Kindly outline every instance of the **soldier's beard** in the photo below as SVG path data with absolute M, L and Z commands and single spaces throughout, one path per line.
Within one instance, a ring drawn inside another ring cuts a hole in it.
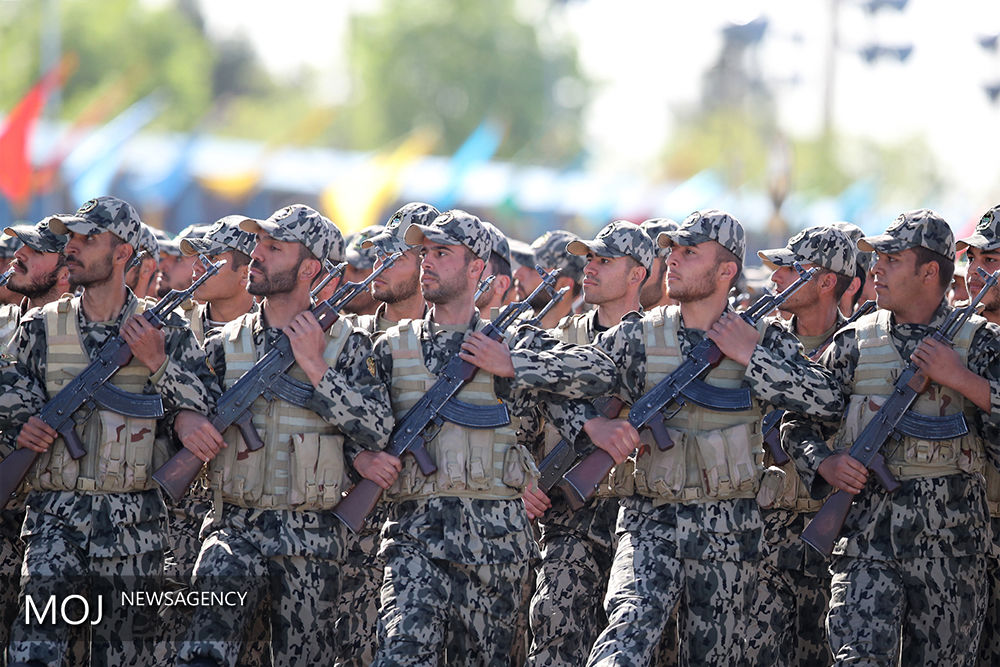
M 436 287 L 423 287 L 423 296 L 426 301 L 432 303 L 447 303 L 453 300 L 463 292 L 466 286 L 461 280 L 461 275 L 449 281 L 443 280 L 441 276 L 436 276 L 438 283 Z
M 71 271 L 70 279 L 73 284 L 85 288 L 98 283 L 108 280 L 112 274 L 112 266 L 109 259 L 108 263 L 99 265 L 86 267 L 77 263 L 78 271 L 74 276 Z
M 715 272 L 716 268 L 712 267 L 699 276 L 689 276 L 685 284 L 676 283 L 669 286 L 669 293 L 670 297 L 680 303 L 691 302 L 695 302 L 706 298 L 712 295 L 715 290 Z
M 419 277 L 419 272 L 415 270 L 408 280 L 400 284 L 377 289 L 373 287 L 372 294 L 376 300 L 389 304 L 399 303 L 408 299 L 415 295 L 420 288 Z
M 270 296 L 289 293 L 293 291 L 296 285 L 297 267 L 292 268 L 272 274 L 269 274 L 259 266 L 255 267 L 251 264 L 252 268 L 260 268 L 260 273 L 255 276 L 252 273 L 246 289 L 250 294 L 260 296 Z
M 31 299 L 35 299 L 48 293 L 55 285 L 58 279 L 57 275 L 59 270 L 58 268 L 47 275 L 24 284 L 20 284 L 20 277 L 16 274 L 12 275 L 7 285 L 11 291 L 21 294 Z

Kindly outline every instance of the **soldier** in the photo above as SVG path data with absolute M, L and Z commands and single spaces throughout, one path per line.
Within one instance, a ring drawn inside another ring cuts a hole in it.
M 132 262 L 125 275 L 125 284 L 140 300 L 148 296 L 152 297 L 156 286 L 160 253 L 157 239 L 152 229 L 143 222 L 140 236 L 139 249 L 141 253 L 138 263 Z M 192 282 L 188 280 L 180 289 L 186 288 Z
M 295 205 L 282 208 L 264 221 L 243 220 L 240 228 L 258 235 L 249 270 L 249 292 L 263 298 L 259 309 L 233 320 L 206 337 L 205 348 L 210 365 L 227 390 L 270 348 L 282 331 L 288 338 L 296 361 L 288 372 L 292 378 L 312 386 L 314 392 L 303 407 L 260 395 L 252 409 L 254 427 L 265 443 L 261 450 L 249 452 L 236 426 L 221 435 L 204 416 L 185 415 L 177 431 L 197 435 L 187 449 L 210 463 L 208 474 L 214 497 L 213 511 L 203 530 L 203 541 L 193 583 L 199 591 L 247 592 L 244 606 L 199 607 L 179 653 L 179 665 L 234 665 L 249 618 L 265 591 L 270 593 L 271 660 L 274 665 L 321 663 L 333 650 L 339 566 L 344 557 L 344 529 L 328 510 L 338 503 L 345 484 L 345 459 L 355 448 L 381 448 L 393 423 L 384 387 L 375 382 L 365 363 L 371 348 L 368 336 L 341 319 L 325 333 L 310 310 L 310 288 L 322 268 L 320 258 L 343 256 L 343 239 L 336 227 L 309 206 Z
M 580 239 L 576 235 L 564 230 L 557 230 L 547 232 L 534 241 L 531 246 L 536 264 L 547 272 L 557 268 L 562 270 L 557 279 L 556 290 L 570 285 L 570 292 L 546 314 L 540 325 L 543 329 L 551 329 L 564 317 L 572 313 L 574 303 L 581 291 L 580 281 L 585 263 L 585 258 L 564 252 L 568 243 Z M 540 276 L 533 266 L 522 265 L 515 273 L 518 300 L 526 298 L 540 283 Z M 544 292 L 537 296 L 535 302 L 529 305 L 537 312 L 546 306 L 550 298 L 548 294 Z
M 858 304 L 875 299 L 874 284 L 869 274 L 874 262 L 874 253 L 866 252 L 856 249 L 856 269 L 855 278 L 851 282 L 841 298 L 839 307 L 841 314 L 848 317 L 854 312 Z M 828 225 L 845 233 L 854 244 L 865 235 L 861 229 L 852 223 L 840 221 Z
M 759 425 L 762 403 L 835 415 L 842 405 L 827 374 L 804 358 L 796 338 L 779 327 L 762 322 L 756 330 L 729 309 L 728 293 L 741 273 L 745 250 L 744 231 L 737 220 L 720 210 L 695 211 L 675 230 L 659 234 L 659 245 L 673 245 L 668 265 L 668 289 L 680 307 L 658 308 L 636 321 L 627 320 L 596 337 L 594 345 L 608 353 L 619 369 L 619 381 L 613 391 L 631 403 L 668 375 L 705 336 L 716 342 L 726 358 L 706 375 L 707 383 L 721 387 L 747 386 L 755 400 L 749 410 L 720 413 L 689 402 L 665 423 L 675 446 L 660 451 L 646 431 L 640 436 L 626 420 L 598 417 L 592 406 L 571 426 L 582 429 L 619 464 L 642 443 L 650 451 L 634 458 L 634 475 L 615 476 L 614 491 L 624 496 L 617 523 L 618 541 L 605 603 L 609 623 L 594 644 L 588 660 L 590 665 L 647 664 L 682 593 L 687 604 L 679 611 L 681 663 L 735 664 L 744 658 L 746 616 L 755 584 L 761 521 L 755 497 L 761 471 L 762 448 Z
M 65 296 L 25 315 L 8 349 L 15 363 L 0 375 L 6 390 L 0 397 L 0 418 L 21 427 L 16 444 L 41 454 L 28 475 L 27 515 L 21 533 L 25 548 L 18 622 L 13 626 L 8 655 L 11 664 L 58 664 L 65 652 L 69 627 L 63 622 L 26 622 L 26 600 L 36 606 L 55 595 L 57 607 L 68 591 L 87 595 L 93 606 L 104 600 L 104 622 L 92 627 L 91 657 L 102 664 L 148 664 L 155 631 L 154 610 L 121 607 L 115 593 L 137 589 L 162 573 L 166 526 L 164 505 L 152 481 L 154 421 L 124 416 L 99 407 L 78 419 L 76 427 L 87 453 L 74 462 L 55 430 L 33 415 L 88 363 L 106 339 L 121 334 L 135 358 L 111 378 L 112 385 L 130 392 L 159 393 L 169 417 L 187 410 L 205 411 L 211 406 L 210 373 L 198 346 L 179 314 L 167 314 L 167 326 L 158 330 L 137 314 L 151 304 L 136 299 L 124 284 L 124 268 L 138 249 L 141 221 L 130 204 L 113 197 L 99 197 L 84 204 L 74 215 L 51 216 L 49 223 L 52 232 L 70 235 L 64 250 L 71 282 L 84 287 L 80 297 Z M 89 594 L 79 577 L 89 577 Z
M 22 245 L 20 240 L 16 237 L 3 235 L 0 235 L 0 273 L 4 272 L 8 269 L 14 258 L 15 251 Z M 22 296 L 9 290 L 7 286 L 0 286 L 0 306 L 15 304 L 21 301 Z M 26 222 L 15 223 L 15 227 L 21 224 L 30 224 Z
M 832 661 L 823 625 L 829 601 L 829 574 L 826 561 L 799 539 L 799 533 L 823 503 L 812 498 L 799 479 L 792 462 L 781 468 L 767 468 L 757 499 L 762 508 L 763 532 L 760 567 L 748 634 L 752 663 L 762 665 L 825 665 Z M 792 314 L 790 321 L 776 318 L 774 322 L 794 334 L 810 357 L 816 359 L 845 321 L 838 308 L 839 301 L 856 276 L 856 245 L 840 230 L 826 226 L 813 226 L 790 238 L 787 247 L 757 252 L 765 265 L 772 270 L 771 280 L 779 290 L 785 289 L 799 277 L 791 265 L 797 261 L 805 268 L 817 268 L 819 272 L 784 303 L 782 310 Z M 764 465 L 773 465 L 773 460 L 766 456 Z
M 529 518 L 539 517 L 541 557 L 530 612 L 532 642 L 527 665 L 579 665 L 584 663 L 591 645 L 606 622 L 600 595 L 606 588 L 616 544 L 614 532 L 618 509 L 618 501 L 604 492 L 578 511 L 572 511 L 561 493 L 555 492 L 551 499 L 539 489 L 528 489 L 524 495 Z M 574 344 L 588 344 L 599 334 L 626 318 L 639 319 L 641 311 L 640 293 L 657 260 L 652 241 L 640 227 L 628 221 L 614 221 L 602 229 L 593 241 L 572 241 L 566 247 L 567 252 L 587 259 L 583 274 L 583 301 L 597 307 L 587 313 L 568 316 L 551 332 L 561 341 Z M 546 444 L 549 450 L 562 437 L 549 426 Z
M 485 274 L 487 276 L 494 276 L 493 282 L 477 301 L 475 306 L 484 314 L 489 313 L 491 317 L 506 305 L 514 300 L 514 284 L 511 265 L 511 256 L 509 242 L 506 236 L 501 230 L 491 223 L 483 221 L 483 224 L 491 234 L 493 243 Z
M 197 262 L 196 256 L 185 256 L 180 250 L 180 242 L 185 239 L 202 237 L 208 230 L 209 225 L 190 225 L 179 232 L 176 237 L 168 242 L 160 244 L 164 252 L 161 256 L 157 275 L 156 288 L 158 297 L 162 297 L 172 289 L 183 290 L 191 284 L 192 269 Z
M 367 278 L 372 272 L 377 256 L 374 248 L 363 243 L 368 239 L 384 232 L 385 228 L 381 225 L 374 225 L 365 228 L 349 237 L 346 242 L 345 259 L 349 265 L 345 268 L 344 279 L 353 282 L 360 282 Z M 377 303 L 369 291 L 357 296 L 345 307 L 345 311 L 355 316 L 375 314 Z
M 995 462 L 989 460 L 985 465 L 986 494 L 990 518 L 992 539 L 986 559 L 987 606 L 978 651 L 978 664 L 984 667 L 1000 664 L 1000 473 Z M 984 281 L 979 275 L 977 269 L 981 268 L 991 274 L 1000 268 L 1000 207 L 993 207 L 982 216 L 972 235 L 957 242 L 958 251 L 966 250 L 968 261 L 967 274 L 969 293 L 973 297 L 983 289 Z M 982 315 L 989 323 L 1000 326 L 1000 290 L 995 288 L 980 301 L 985 306 Z
M 821 498 L 836 488 L 855 495 L 831 560 L 832 592 L 827 625 L 834 663 L 887 664 L 968 664 L 974 661 L 985 605 L 984 555 L 989 548 L 990 536 L 983 476 L 984 440 L 992 459 L 997 460 L 996 428 L 987 421 L 999 391 L 1000 351 L 996 327 L 975 316 L 957 332 L 953 348 L 928 337 L 952 312 L 944 297 L 950 282 L 956 248 L 949 225 L 933 211 L 922 209 L 901 214 L 882 235 L 860 239 L 858 248 L 878 253 L 873 272 L 879 310 L 840 330 L 819 361 L 837 378 L 848 407 L 845 415 L 830 422 L 808 412 L 786 416 L 781 436 L 813 498 Z M 929 389 L 917 398 L 912 410 L 931 416 L 965 413 L 970 433 L 950 440 L 930 441 L 908 436 L 882 450 L 889 468 L 902 485 L 891 496 L 877 484 L 866 485 L 869 471 L 846 451 L 892 390 L 893 380 L 911 358 L 931 381 Z M 833 450 L 826 443 L 833 436 Z
M 644 309 L 649 310 L 657 306 L 676 305 L 670 298 L 666 288 L 666 263 L 670 253 L 670 247 L 660 248 L 656 241 L 660 233 L 677 229 L 678 225 L 675 221 L 664 218 L 653 218 L 645 221 L 639 226 L 649 236 L 657 252 L 652 271 L 640 294 L 640 303 Z
M 428 445 L 429 454 L 437 461 L 438 474 L 424 478 L 410 456 L 405 458 L 397 478 L 398 460 L 385 453 L 371 467 L 380 469 L 380 487 L 389 488 L 390 516 L 383 528 L 380 553 L 386 561 L 378 629 L 379 648 L 374 665 L 507 664 L 515 631 L 513 622 L 530 560 L 538 555 L 520 495 L 534 468 L 526 450 L 516 443 L 516 417 L 511 424 L 494 429 L 468 429 L 447 421 Z M 421 285 L 425 299 L 433 305 L 426 319 L 399 322 L 376 341 L 373 358 L 376 375 L 390 387 L 395 414 L 401 417 L 421 396 L 455 355 L 482 369 L 457 395 L 462 401 L 494 405 L 498 399 L 508 400 L 515 416 L 539 401 L 544 390 L 578 399 L 605 390 L 614 371 L 604 354 L 585 348 L 561 345 L 539 330 L 526 325 L 512 332 L 509 345 L 495 341 L 476 330 L 483 325 L 474 306 L 474 294 L 493 247 L 489 233 L 476 216 L 455 209 L 439 216 L 429 225 L 411 224 L 404 239 L 410 244 L 422 244 Z

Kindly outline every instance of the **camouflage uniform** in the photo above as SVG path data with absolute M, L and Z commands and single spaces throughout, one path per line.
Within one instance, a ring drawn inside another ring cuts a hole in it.
M 617 498 L 605 496 L 596 498 L 574 512 L 557 487 L 550 495 L 552 506 L 539 521 L 541 562 L 537 570 L 535 588 L 530 611 L 532 642 L 527 665 L 576 665 L 583 664 L 593 642 L 607 621 L 598 592 L 606 590 L 617 541 L 614 528 L 619 506 Z M 656 254 L 652 240 L 635 225 L 624 221 L 616 221 L 604 227 L 593 241 L 572 241 L 567 244 L 566 251 L 577 256 L 593 255 L 610 258 L 630 256 L 649 271 Z M 597 333 L 608 329 L 600 326 L 595 308 L 587 313 L 566 317 L 552 333 L 564 343 L 585 344 L 591 342 Z M 640 314 L 630 313 L 625 319 L 639 318 Z M 551 445 L 555 444 L 556 437 L 550 437 Z
M 425 478 L 412 468 L 410 457 L 404 457 L 404 469 L 390 493 L 395 500 L 382 533 L 381 554 L 386 561 L 379 622 L 379 650 L 374 665 L 508 664 L 515 627 L 510 623 L 518 607 L 529 561 L 538 554 L 519 494 L 532 472 L 528 455 L 510 436 L 502 481 L 491 465 L 483 471 L 488 489 L 477 493 L 471 485 L 476 469 L 471 458 L 467 470 L 437 462 L 452 476 Z M 512 413 L 519 416 L 548 392 L 576 399 L 604 393 L 614 372 L 607 357 L 595 351 L 559 344 L 546 333 L 531 327 L 520 327 L 508 337 L 515 378 L 486 377 L 476 381 L 490 386 L 494 397 L 508 401 Z M 407 377 L 394 357 L 395 345 L 417 345 L 420 360 L 412 373 L 437 375 L 458 352 L 470 326 L 479 324 L 478 316 L 465 326 L 434 325 L 431 319 L 400 323 L 376 341 L 373 356 L 375 374 L 388 385 Z M 477 219 L 463 212 L 450 212 L 438 217 L 431 226 L 411 226 L 405 239 L 416 244 L 425 236 L 449 245 L 463 244 L 485 261 L 491 248 L 487 232 Z M 510 427 L 496 428 L 487 446 L 495 450 Z M 444 430 L 431 445 L 431 456 L 445 434 Z M 470 481 L 451 484 L 454 474 Z M 399 395 L 394 385 L 394 403 Z
M 73 481 L 77 490 L 31 490 L 27 498 L 27 514 L 21 533 L 25 547 L 18 618 L 24 618 L 26 596 L 43 603 L 52 594 L 58 599 L 68 590 L 83 592 L 88 588 L 79 578 L 88 576 L 90 600 L 105 600 L 105 622 L 92 628 L 92 658 L 103 664 L 139 664 L 149 657 L 155 628 L 155 609 L 119 607 L 111 590 L 136 590 L 162 574 L 166 509 L 150 481 L 139 483 L 138 474 L 133 492 L 85 492 L 94 480 L 63 477 L 64 482 L 52 481 L 56 486 Z M 117 334 L 119 325 L 141 305 L 129 291 L 123 308 L 115 322 L 87 322 L 78 306 L 79 298 L 67 296 L 41 310 L 28 311 L 7 350 L 17 362 L 0 373 L 0 383 L 8 388 L 0 397 L 0 419 L 19 427 L 51 398 L 45 382 L 49 349 L 47 318 L 69 305 L 66 320 L 75 312 L 83 352 L 92 357 L 104 342 Z M 169 314 L 164 328 L 167 362 L 147 379 L 145 393 L 159 393 L 169 417 L 181 408 L 206 412 L 212 401 L 206 385 L 212 381 L 204 356 L 179 313 Z M 75 215 L 50 218 L 53 231 L 62 232 L 67 228 L 84 233 L 109 231 L 135 245 L 139 234 L 139 218 L 132 207 L 116 198 L 102 197 L 86 203 Z M 65 653 L 69 628 L 63 624 L 28 625 L 15 623 L 8 655 L 10 660 L 57 663 Z M 39 460 L 29 478 L 37 479 L 51 457 L 61 456 L 62 441 L 58 439 Z M 100 457 L 99 443 L 84 441 L 89 453 L 80 461 L 80 471 L 89 457 Z M 89 417 L 86 424 L 97 423 L 97 415 L 114 414 L 100 411 Z M 103 458 L 93 465 L 104 476 Z M 77 426 L 78 433 L 91 433 L 89 427 Z M 71 475 L 74 467 L 67 464 L 64 474 Z
M 637 492 L 623 499 L 617 525 L 618 543 L 605 603 L 609 624 L 594 644 L 587 665 L 647 665 L 671 614 L 683 595 L 687 605 L 677 613 L 682 625 L 680 659 L 682 663 L 733 664 L 743 659 L 746 619 L 755 583 L 762 522 L 752 492 L 756 490 L 762 453 L 748 438 L 741 451 L 757 460 L 728 472 L 717 467 L 689 475 L 679 482 L 683 492 L 676 499 L 647 497 L 638 491 L 652 483 L 655 478 L 637 471 L 647 463 L 635 458 L 636 475 L 623 480 L 624 494 L 631 483 Z M 762 326 L 761 339 L 742 375 L 754 398 L 755 410 L 748 411 L 741 432 L 750 435 L 762 403 L 834 415 L 843 406 L 827 375 L 802 356 L 796 338 L 776 326 Z M 676 325 L 677 353 L 685 356 L 703 337 L 703 332 L 685 328 L 676 308 L 655 308 L 639 321 L 626 321 L 597 336 L 594 345 L 608 353 L 619 369 L 619 382 L 613 391 L 629 402 L 635 401 L 664 376 L 660 371 L 647 371 L 647 332 Z M 742 226 L 728 214 L 713 210 L 691 214 L 677 230 L 661 234 L 658 242 L 688 245 L 714 240 L 742 259 L 745 249 Z M 714 446 L 715 435 L 708 433 L 705 443 L 693 438 L 687 462 L 668 466 L 669 471 L 703 464 L 692 461 L 695 453 Z M 587 419 L 598 416 L 592 407 L 577 415 L 573 428 L 578 431 Z M 684 407 L 691 419 L 705 420 L 713 411 Z M 669 452 L 685 456 L 687 434 L 684 441 Z M 691 500 L 681 500 L 700 478 L 702 487 L 692 489 Z M 729 361 L 733 374 L 743 367 Z M 729 429 L 721 437 L 728 443 Z
M 821 665 L 830 663 L 831 657 L 824 627 L 830 592 L 830 577 L 826 561 L 799 539 L 799 535 L 821 502 L 811 499 L 799 479 L 793 463 L 789 461 L 783 469 L 768 467 L 757 499 L 762 508 L 763 530 L 760 566 L 748 633 L 749 656 L 752 663 L 762 665 Z M 814 225 L 791 238 L 785 248 L 757 252 L 771 270 L 797 262 L 814 265 L 841 275 L 853 277 L 856 263 L 855 243 L 838 229 Z M 776 319 L 775 323 L 795 335 L 811 358 L 816 359 L 845 321 L 834 303 L 835 323 L 829 330 L 817 336 L 805 336 L 798 333 L 795 316 L 789 321 Z
M 945 415 L 965 406 L 971 434 L 958 440 L 929 442 L 906 437 L 897 448 L 890 443 L 885 452 L 887 461 L 902 486 L 890 496 L 873 480 L 856 497 L 834 549 L 832 564 L 832 595 L 827 625 L 835 663 L 865 664 L 969 664 L 973 663 L 985 606 L 984 555 L 989 548 L 990 534 L 981 472 L 982 442 L 992 460 L 999 460 L 996 428 L 985 415 L 956 393 L 933 383 L 919 400 L 936 402 Z M 901 368 L 919 343 L 943 323 L 951 309 L 943 300 L 927 324 L 899 324 L 885 311 L 878 311 L 839 331 L 819 361 L 838 379 L 845 399 L 853 396 L 847 417 L 854 416 L 857 398 L 862 411 L 879 405 L 866 388 L 855 391 L 856 382 L 874 383 L 862 362 L 880 326 L 889 330 L 882 344 L 896 350 Z M 853 440 L 852 430 L 842 431 L 840 418 L 827 423 L 807 413 L 787 416 L 782 426 L 782 442 L 794 459 L 804 482 L 814 498 L 823 498 L 832 488 L 816 472 L 820 463 L 833 453 L 826 442 L 836 434 L 838 448 L 849 446 Z M 884 235 L 859 240 L 861 250 L 894 252 L 920 245 L 953 259 L 954 247 L 948 224 L 931 211 L 921 210 L 902 214 Z M 997 328 L 976 317 L 959 332 L 956 348 L 966 355 L 967 368 L 990 381 L 992 415 L 1000 414 L 1000 345 Z
M 388 436 L 392 422 L 386 390 L 374 381 L 365 363 L 371 349 L 367 334 L 339 321 L 327 333 L 326 357 L 330 366 L 303 409 L 260 396 L 252 409 L 256 429 L 268 440 L 263 450 L 249 453 L 234 426 L 226 432 L 233 443 L 210 463 L 209 475 L 214 493 L 213 509 L 202 530 L 203 543 L 195 569 L 194 584 L 199 591 L 249 591 L 247 604 L 221 608 L 199 607 L 178 656 L 182 663 L 205 655 L 225 665 L 235 665 L 250 617 L 264 595 L 270 594 L 271 661 L 273 665 L 312 664 L 328 658 L 334 647 L 334 629 L 339 591 L 339 567 L 344 557 L 344 529 L 329 511 L 341 497 L 343 457 L 352 457 L 361 447 L 378 450 Z M 266 354 L 281 333 L 265 324 L 264 311 L 246 314 L 208 337 L 204 345 L 209 364 L 228 389 L 239 376 L 236 363 L 247 365 Z M 279 240 L 301 242 L 316 258 L 343 255 L 343 239 L 333 224 L 308 207 L 297 205 L 280 210 L 263 222 L 243 220 L 241 229 L 267 233 Z M 267 478 L 255 484 L 250 467 L 255 465 Z M 305 375 L 294 363 L 288 374 L 302 382 Z M 338 437 L 343 434 L 343 454 L 339 453 Z M 242 347 L 248 339 L 252 350 Z M 303 429 L 287 436 L 285 431 Z

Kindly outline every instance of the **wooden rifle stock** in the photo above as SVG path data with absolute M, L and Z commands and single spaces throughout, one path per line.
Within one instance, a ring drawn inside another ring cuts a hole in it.
M 596 448 L 592 451 L 566 473 L 558 486 L 562 489 L 572 509 L 577 510 L 582 507 L 597 489 L 602 481 L 609 475 L 615 464 L 613 459 L 604 449 Z M 601 411 L 601 415 L 608 418 L 613 418 L 617 416 L 625 404 L 619 397 L 615 396 L 606 403 Z

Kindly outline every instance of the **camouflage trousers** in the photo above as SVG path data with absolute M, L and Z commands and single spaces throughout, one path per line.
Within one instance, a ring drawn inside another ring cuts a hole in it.
M 748 656 L 751 664 L 766 666 L 777 665 L 818 667 L 831 664 L 832 658 L 825 630 L 825 621 L 830 599 L 830 578 L 828 562 L 798 539 L 802 529 L 812 514 L 796 513 L 785 510 L 763 510 L 764 526 L 757 584 L 748 624 Z
M 504 667 L 508 665 L 515 632 L 515 617 L 524 580 L 529 575 L 527 562 L 483 564 L 464 564 L 429 558 L 417 547 L 398 545 L 386 556 L 385 573 L 381 591 L 381 606 L 378 627 L 379 646 L 374 665 L 385 667 L 455 665 Z
M 978 664 L 982 667 L 991 667 L 1000 664 L 1000 559 L 992 555 L 987 557 L 986 578 L 988 591 L 987 600 L 987 606 L 978 651 Z M 995 540 L 998 534 L 994 533 Z
M 983 555 L 952 558 L 916 558 L 903 560 L 881 561 L 841 556 L 833 559 L 832 566 L 831 600 L 827 624 L 835 664 L 870 665 L 974 665 L 985 606 L 986 587 Z
M 657 535 L 628 531 L 621 533 L 611 572 L 605 604 L 609 623 L 593 645 L 587 665 L 630 667 L 647 667 L 676 607 L 679 629 L 679 664 L 738 665 L 744 658 L 746 619 L 755 584 L 757 566 L 755 562 L 683 559 L 676 559 L 674 545 Z M 677 608 L 682 595 L 687 604 Z
M 21 525 L 24 517 L 23 509 L 19 510 L 0 510 L 0 665 L 4 664 L 2 654 L 6 653 L 10 635 L 10 629 L 16 617 L 20 575 L 24 551 L 20 536 Z
M 264 555 L 253 531 L 241 534 L 235 531 L 219 530 L 207 535 L 195 568 L 193 584 L 196 591 L 220 594 L 244 593 L 241 603 L 224 606 L 199 606 L 195 611 L 191 625 L 178 653 L 179 660 L 190 660 L 197 656 L 208 656 L 229 667 L 236 665 L 255 614 L 269 596 L 270 607 L 266 612 L 271 634 L 270 663 L 276 667 L 312 664 L 327 664 L 335 648 L 334 628 L 339 590 L 339 560 L 312 555 Z
M 335 667 L 363 667 L 372 663 L 376 649 L 376 631 L 384 562 L 378 555 L 381 527 L 387 516 L 388 503 L 382 503 L 376 507 L 359 534 L 349 533 L 347 537 L 345 561 L 341 569 L 341 588 L 338 617 L 336 621 L 336 652 Z
M 534 666 L 579 665 L 584 663 L 594 641 L 607 622 L 602 602 L 607 586 L 616 543 L 615 526 L 619 502 L 615 499 L 599 499 L 574 512 L 564 503 L 556 502 L 546 514 L 541 525 L 541 562 L 537 570 L 535 589 L 530 608 L 530 623 L 532 641 L 526 664 Z

